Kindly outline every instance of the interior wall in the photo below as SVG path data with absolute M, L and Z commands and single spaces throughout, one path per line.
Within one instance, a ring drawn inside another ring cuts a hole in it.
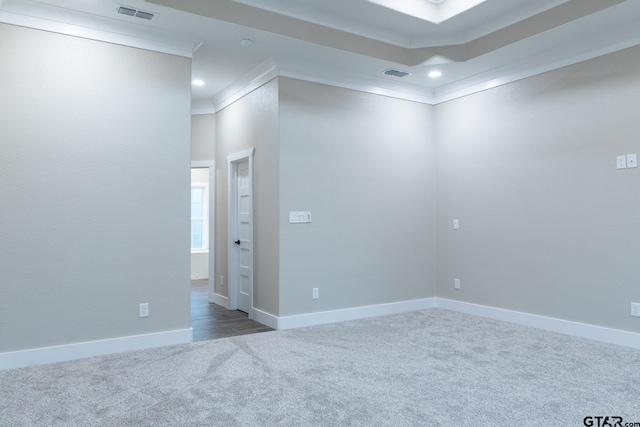
M 255 147 L 254 164 L 254 291 L 253 296 L 255 308 L 274 315 L 278 315 L 278 294 L 279 239 L 278 232 L 279 202 L 278 80 L 274 79 L 217 113 L 216 122 L 215 155 L 216 163 L 215 268 L 216 274 L 215 291 L 219 296 L 228 297 L 228 285 L 229 281 L 228 262 L 229 239 L 228 232 L 228 167 L 227 156 Z M 220 276 L 224 278 L 221 283 Z
M 216 114 L 205 114 L 201 115 L 195 115 L 191 116 L 191 161 L 210 161 L 215 160 L 215 140 L 216 118 Z
M 208 279 L 209 273 L 208 252 L 198 252 L 196 253 L 191 253 L 191 274 L 190 276 L 191 280 L 199 280 Z
M 11 351 L 189 328 L 189 220 L 190 59 L 9 25 L 0 25 L 0 202 L 0 352 Z M 150 317 L 139 318 L 139 303 L 150 303 Z
M 616 170 L 616 156 L 640 152 L 639 134 L 640 88 L 637 66 L 640 61 L 640 48 L 636 47 L 442 104 L 436 107 L 437 135 L 437 234 L 438 254 L 437 295 L 441 297 L 624 330 L 640 332 L 640 320 L 630 316 L 630 301 L 640 302 L 640 272 L 638 261 L 640 250 L 640 169 Z M 460 230 L 452 230 L 453 218 L 460 220 Z M 461 279 L 461 290 L 454 290 L 454 278 Z
M 287 78 L 280 78 L 280 313 L 283 316 L 435 297 L 435 222 L 434 157 L 432 107 L 423 104 Z M 288 211 L 311 211 L 312 223 L 288 224 Z M 312 288 L 319 288 L 319 299 L 312 300 Z

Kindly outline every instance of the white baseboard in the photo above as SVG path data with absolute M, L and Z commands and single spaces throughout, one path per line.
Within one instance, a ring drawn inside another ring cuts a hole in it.
M 394 314 L 419 310 L 435 307 L 435 298 L 427 298 L 421 299 L 359 307 L 289 316 L 277 317 L 277 329 L 281 330 L 339 322 L 371 317 Z
M 252 310 L 252 314 L 250 318 L 262 324 L 274 329 L 278 329 L 278 317 L 266 312 L 253 308 Z
M 95 356 L 132 351 L 164 346 L 188 343 L 192 342 L 193 334 L 192 328 L 111 339 L 109 339 L 33 349 L 4 353 L 0 353 L 0 371 L 2 370 L 53 363 Z
M 229 298 L 225 296 L 215 293 L 214 296 L 214 303 L 223 307 L 229 309 Z
M 440 308 L 513 323 L 632 348 L 640 349 L 640 334 L 636 333 L 559 319 L 435 297 L 422 299 L 305 314 L 279 317 L 254 308 L 251 317 L 258 322 L 277 330 L 281 330 L 339 322 L 432 308 Z M 72 344 L 4 353 L 0 353 L 0 371 L 10 369 L 58 362 L 94 356 L 117 353 L 192 342 L 193 333 L 192 328 L 179 330 Z M 228 308 L 229 298 L 216 294 L 216 304 Z
M 452 300 L 441 298 L 436 298 L 436 307 L 479 316 L 537 328 L 569 335 L 633 348 L 640 349 L 640 334 L 636 333 L 576 322 L 503 309 Z

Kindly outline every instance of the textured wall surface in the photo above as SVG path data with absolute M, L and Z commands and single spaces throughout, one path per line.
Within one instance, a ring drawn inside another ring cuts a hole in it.
M 191 161 L 211 161 L 215 159 L 215 136 L 216 114 L 206 114 L 204 115 L 193 115 L 191 121 Z
M 254 288 L 253 296 L 254 307 L 274 315 L 278 315 L 278 260 L 279 254 L 278 227 L 279 173 L 278 158 L 278 80 L 273 80 L 217 113 L 215 148 L 216 156 L 216 227 L 215 262 L 216 278 L 215 293 L 228 297 L 229 274 L 228 269 L 228 169 L 227 156 L 255 147 L 254 168 Z M 225 279 L 223 284 L 219 283 L 221 274 Z
M 280 315 L 290 315 L 433 297 L 435 293 L 435 235 L 434 150 L 431 106 L 365 93 L 285 78 L 280 78 Z M 311 211 L 311 224 L 288 224 L 288 211 Z M 320 299 L 312 300 L 312 290 L 319 287 Z
M 0 352 L 189 328 L 189 193 L 190 59 L 24 28 L 0 24 L 0 246 Z M 139 319 L 139 303 L 150 303 L 150 318 Z
M 640 302 L 640 169 L 616 170 L 616 155 L 640 152 L 640 82 L 637 71 L 640 49 L 633 48 L 439 105 L 436 109 L 437 137 L 437 200 L 438 296 L 475 303 L 625 330 L 640 332 L 640 320 L 630 316 L 630 301 Z M 452 231 L 453 218 L 460 219 L 460 230 Z M 461 278 L 461 290 L 454 290 L 454 278 Z

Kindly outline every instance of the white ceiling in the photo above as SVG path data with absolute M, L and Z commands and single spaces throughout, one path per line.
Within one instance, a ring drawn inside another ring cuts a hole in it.
M 430 103 L 437 103 L 635 45 L 640 44 L 640 0 L 403 0 L 215 0 L 0 0 L 0 21 L 193 57 L 192 77 L 204 80 L 206 85 L 192 88 L 193 112 L 215 112 L 260 82 L 276 75 L 289 76 Z M 115 13 L 118 4 L 156 13 L 154 20 L 148 21 Z M 412 73 L 404 78 L 383 75 L 388 68 Z M 444 74 L 435 80 L 426 76 L 435 68 Z M 248 38 L 254 42 L 244 47 L 239 40 Z

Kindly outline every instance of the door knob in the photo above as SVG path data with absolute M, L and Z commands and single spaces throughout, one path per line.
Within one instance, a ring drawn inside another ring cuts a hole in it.
M 236 240 L 234 243 L 237 245 L 240 245 L 241 241 L 240 243 L 240 240 Z

